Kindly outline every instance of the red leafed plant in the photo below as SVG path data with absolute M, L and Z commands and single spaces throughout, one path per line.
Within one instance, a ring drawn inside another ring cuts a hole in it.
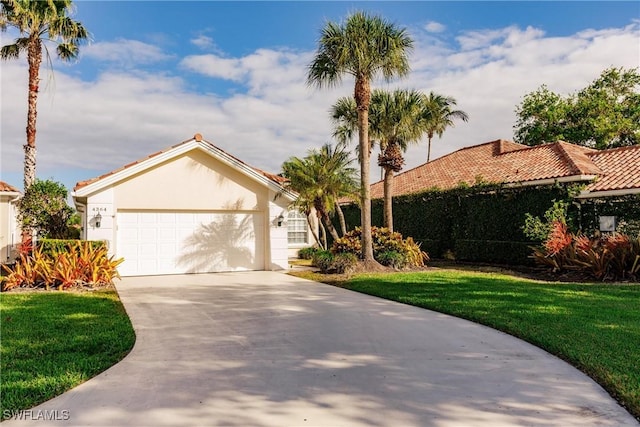
M 572 235 L 568 231 L 566 224 L 560 221 L 555 221 L 552 223 L 552 227 L 548 237 L 544 245 L 549 255 L 555 255 L 559 253 L 569 246 L 572 242 Z

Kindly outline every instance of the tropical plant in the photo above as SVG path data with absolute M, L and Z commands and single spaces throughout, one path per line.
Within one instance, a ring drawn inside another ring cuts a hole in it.
M 317 51 L 308 69 L 307 80 L 308 84 L 320 87 L 334 86 L 341 82 L 344 75 L 352 75 L 355 79 L 354 96 L 357 107 L 360 157 L 360 190 L 363 257 L 365 263 L 374 264 L 371 230 L 371 207 L 369 167 L 370 151 L 368 130 L 369 122 L 368 116 L 371 99 L 371 81 L 380 74 L 387 81 L 396 76 L 403 76 L 409 73 L 408 51 L 413 48 L 413 41 L 405 31 L 377 16 L 372 16 L 364 12 L 356 12 L 347 17 L 345 23 L 328 22 L 321 33 Z
M 454 126 L 454 119 L 459 119 L 467 123 L 469 118 L 468 114 L 461 110 L 453 110 L 457 103 L 453 97 L 448 97 L 432 92 L 424 96 L 424 103 L 423 118 L 428 140 L 427 164 L 430 160 L 432 138 L 436 135 L 441 138 L 445 130 L 450 127 Z
M 328 143 L 319 149 L 311 149 L 305 158 L 291 157 L 282 164 L 282 174 L 289 180 L 286 184 L 290 189 L 298 193 L 298 199 L 293 204 L 303 212 L 309 214 L 312 207 L 317 215 L 331 235 L 334 240 L 340 238 L 329 216 L 335 211 L 340 213 L 338 201 L 341 197 L 354 195 L 357 187 L 356 178 L 356 169 L 350 166 L 353 161 L 343 146 L 334 147 Z M 327 247 L 319 241 L 320 246 Z M 340 221 L 344 225 L 344 218 Z
M 69 61 L 77 58 L 80 44 L 89 38 L 89 33 L 80 22 L 71 19 L 72 0 L 49 0 L 45 1 L 31 0 L 2 0 L 0 4 L 0 28 L 4 31 L 9 27 L 14 27 L 21 35 L 11 44 L 3 46 L 0 51 L 0 56 L 3 60 L 12 59 L 17 59 L 22 52 L 26 53 L 29 67 L 28 94 L 28 106 L 26 134 L 24 174 L 24 187 L 25 191 L 35 182 L 36 170 L 36 132 L 37 100 L 40 80 L 39 73 L 44 51 L 50 64 L 49 51 L 45 43 L 50 42 L 55 43 L 57 56 L 64 61 Z
M 118 265 L 122 263 L 123 259 L 117 259 L 108 255 L 108 251 L 105 245 L 96 245 L 92 242 L 84 241 L 70 241 L 64 246 L 38 247 L 29 255 L 22 255 L 13 268 L 2 265 L 8 275 L 3 278 L 2 289 L 4 291 L 19 287 L 44 287 L 48 289 L 52 286 L 62 290 L 70 288 L 79 283 L 91 286 L 100 286 L 112 283 L 113 279 L 119 277 L 117 270 Z
M 407 148 L 408 144 L 417 142 L 425 131 L 421 118 L 423 103 L 423 98 L 420 92 L 412 90 L 396 90 L 392 92 L 377 89 L 372 92 L 369 116 L 369 146 L 376 144 L 380 146 L 380 153 L 378 157 L 378 164 L 384 171 L 384 226 L 393 231 L 392 199 L 393 195 L 393 180 L 394 174 L 400 171 L 404 165 L 403 153 Z M 335 124 L 334 135 L 341 142 L 349 141 L 357 129 L 357 110 L 355 100 L 350 97 L 342 97 L 332 106 L 331 117 Z
M 429 258 L 427 254 L 421 250 L 419 245 L 415 243 L 411 237 L 404 239 L 401 234 L 397 232 L 393 232 L 386 228 L 381 228 L 372 226 L 373 248 L 375 259 L 385 265 L 391 265 L 398 268 L 408 265 L 412 267 L 422 267 Z M 361 237 L 361 228 L 357 227 L 335 242 L 330 251 L 335 254 L 350 253 L 358 256 L 362 256 Z M 400 254 L 399 257 L 388 252 L 394 252 Z

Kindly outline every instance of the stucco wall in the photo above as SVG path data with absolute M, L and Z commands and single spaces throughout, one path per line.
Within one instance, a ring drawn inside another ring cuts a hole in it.
M 114 201 L 119 209 L 157 209 L 188 210 L 266 210 L 266 188 L 234 169 L 218 161 L 207 154 L 198 150 L 194 150 L 168 162 L 155 167 L 120 183 L 114 189 Z
M 17 223 L 15 206 L 9 202 L 14 199 L 16 196 L 0 195 L 0 262 L 11 262 L 14 260 L 16 253 L 16 246 L 20 240 L 20 232 Z
M 108 240 L 111 254 L 117 250 L 117 216 L 119 211 L 143 211 L 147 210 L 221 212 L 227 211 L 260 212 L 264 219 L 265 228 L 264 249 L 264 269 L 282 269 L 288 267 L 287 238 L 286 224 L 278 227 L 275 219 L 281 212 L 286 216 L 287 201 L 285 197 L 276 197 L 276 193 L 261 183 L 200 150 L 193 150 L 114 184 L 110 187 L 81 200 L 80 203 L 86 203 L 86 238 L 90 240 Z M 96 227 L 95 215 L 99 212 L 102 217 L 100 227 Z

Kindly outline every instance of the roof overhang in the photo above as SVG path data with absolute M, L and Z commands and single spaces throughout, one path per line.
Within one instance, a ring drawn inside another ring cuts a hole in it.
M 605 197 L 625 196 L 626 195 L 640 194 L 640 188 L 631 188 L 627 189 L 610 190 L 594 191 L 583 191 L 575 198 L 581 199 L 585 199 Z
M 528 181 L 521 182 L 505 183 L 505 186 L 509 187 L 526 186 L 551 185 L 558 183 L 578 182 L 591 181 L 597 178 L 597 175 L 572 175 L 570 176 L 560 177 L 544 179 Z
M 206 141 L 202 139 L 198 140 L 194 138 L 183 143 L 168 150 L 146 159 L 136 164 L 126 167 L 121 170 L 89 184 L 72 192 L 72 196 L 74 200 L 87 197 L 113 185 L 125 179 L 140 173 L 155 166 L 196 149 L 203 151 L 215 158 L 224 164 L 233 168 L 248 177 L 267 187 L 271 190 L 284 197 L 289 201 L 293 201 L 297 198 L 295 194 L 261 174 L 254 169 Z

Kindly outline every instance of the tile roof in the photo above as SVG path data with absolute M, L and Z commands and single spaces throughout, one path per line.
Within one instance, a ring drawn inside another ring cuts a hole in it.
M 0 192 L 5 192 L 20 193 L 20 191 L 18 189 L 3 181 L 0 181 Z
M 74 191 L 99 181 L 126 169 L 141 163 L 147 160 L 186 144 L 194 140 L 205 143 L 213 148 L 222 152 L 236 161 L 252 169 L 263 176 L 279 185 L 281 185 L 288 180 L 281 176 L 269 173 L 257 168 L 251 166 L 234 156 L 228 153 L 211 143 L 202 138 L 201 134 L 196 134 L 193 138 L 182 142 L 165 149 L 152 154 L 142 159 L 137 160 L 119 168 L 97 177 L 87 180 L 78 182 L 74 187 Z
M 430 162 L 397 175 L 394 180 L 394 194 L 399 195 L 419 192 L 432 188 L 447 189 L 455 187 L 462 183 L 473 185 L 478 182 L 513 183 L 528 183 L 550 179 L 592 180 L 595 175 L 599 178 L 589 186 L 589 191 L 596 191 L 635 188 L 640 188 L 640 146 L 606 150 L 596 150 L 567 143 L 562 141 L 530 147 L 504 140 L 497 140 L 461 149 Z M 372 183 L 371 192 L 372 198 L 383 198 L 383 182 Z
M 602 171 L 596 180 L 585 189 L 591 192 L 634 189 L 640 189 L 640 146 L 635 146 L 624 147 L 608 150 L 598 151 L 589 155 L 591 161 L 597 165 Z

